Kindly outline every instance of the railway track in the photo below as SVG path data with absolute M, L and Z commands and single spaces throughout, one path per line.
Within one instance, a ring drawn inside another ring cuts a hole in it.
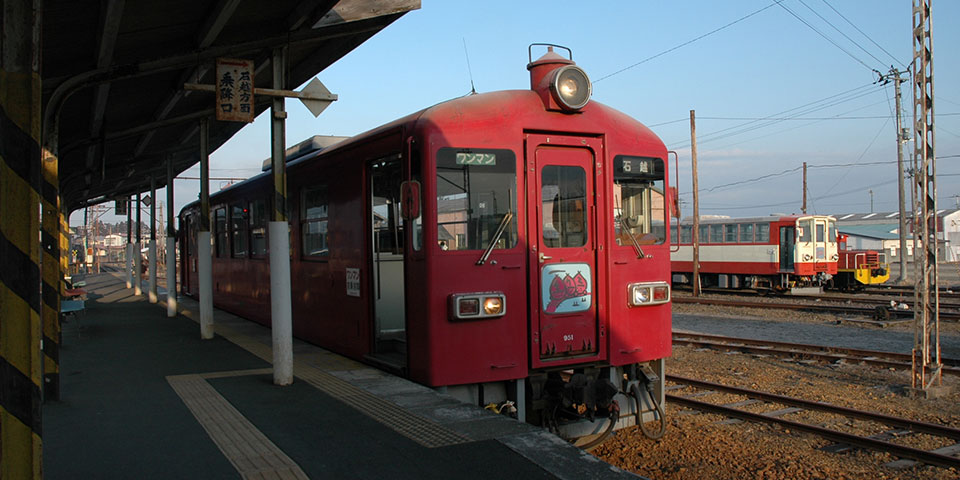
M 892 308 L 887 304 L 868 306 L 842 305 L 827 303 L 797 302 L 765 302 L 742 300 L 732 300 L 697 297 L 687 297 L 673 296 L 672 303 L 709 305 L 752 308 L 804 311 L 818 313 L 829 313 L 849 315 L 867 316 L 882 322 L 888 322 L 900 319 L 913 319 L 913 309 Z M 941 310 L 939 319 L 947 321 L 960 321 L 960 313 Z
M 758 340 L 679 331 L 673 331 L 673 343 L 676 344 L 730 351 L 738 351 L 747 353 L 835 362 L 862 363 L 887 368 L 912 369 L 910 354 L 814 345 L 785 342 Z M 960 376 L 960 359 L 942 358 L 942 373 Z
M 948 468 L 960 468 L 960 429 L 880 414 L 754 390 L 735 387 L 671 375 L 667 375 L 666 379 L 674 384 L 668 387 L 667 401 L 703 412 L 715 413 L 732 418 L 754 422 L 777 424 L 793 430 L 814 434 L 841 444 L 885 452 L 899 457 Z M 832 429 L 821 426 L 783 418 L 804 410 L 813 410 L 876 423 L 881 431 L 874 435 L 863 436 Z M 898 444 L 889 440 L 899 437 L 921 433 L 950 439 L 958 443 L 932 451 L 928 451 Z M 719 404 L 700 400 L 718 392 L 746 397 L 748 400 Z M 774 410 L 768 409 L 776 404 L 787 407 Z M 690 389 L 698 390 L 682 395 L 677 393 Z

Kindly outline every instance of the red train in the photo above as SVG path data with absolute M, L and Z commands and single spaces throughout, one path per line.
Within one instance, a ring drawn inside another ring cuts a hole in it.
M 837 272 L 838 251 L 836 221 L 830 216 L 807 215 L 803 216 L 791 215 L 760 218 L 733 219 L 729 218 L 701 219 L 699 227 L 701 285 L 705 287 L 766 289 L 783 292 L 802 293 L 820 290 Z M 693 269 L 692 222 L 686 219 L 679 224 L 679 235 L 676 227 L 671 227 L 671 241 L 677 244 L 672 255 L 673 281 L 679 283 L 690 283 Z
M 294 335 L 347 356 L 376 365 L 480 405 L 515 403 L 520 419 L 550 427 L 573 438 L 634 424 L 638 405 L 645 421 L 662 420 L 664 359 L 671 354 L 669 243 L 666 234 L 667 151 L 660 139 L 636 120 L 590 99 L 590 80 L 573 61 L 550 51 L 528 65 L 532 89 L 470 95 L 433 106 L 340 143 L 288 161 L 288 190 Z M 214 303 L 219 307 L 269 326 L 270 302 L 266 225 L 273 190 L 268 172 L 212 195 Z M 192 296 L 198 293 L 196 238 L 200 205 L 193 203 L 180 212 L 183 290 Z

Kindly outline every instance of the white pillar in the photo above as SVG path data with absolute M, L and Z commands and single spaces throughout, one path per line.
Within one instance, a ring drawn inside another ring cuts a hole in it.
M 291 286 L 288 227 L 288 223 L 271 221 L 269 224 L 271 308 L 271 325 L 273 345 L 273 355 L 274 385 L 288 385 L 293 383 L 292 322 L 291 299 Z
M 156 184 L 155 177 L 151 176 L 150 181 L 150 219 L 151 223 L 150 230 L 150 235 L 148 251 L 148 298 L 150 303 L 158 303 L 157 278 L 157 256 L 156 223 L 156 207 L 157 203 L 156 192 Z
M 126 288 L 129 289 L 133 287 L 133 258 L 132 254 L 133 250 L 133 244 L 128 240 L 125 251 L 126 281 Z
M 148 241 L 148 298 L 150 303 L 158 303 L 157 277 L 157 240 L 153 238 Z
M 141 243 L 138 241 L 133 243 L 133 268 L 134 290 L 134 294 L 138 296 L 142 295 L 141 271 L 142 267 Z
M 177 314 L 177 286 L 176 263 L 176 240 L 172 236 L 168 236 L 166 242 L 166 268 L 167 290 L 166 300 L 167 304 L 167 317 L 175 317 Z
M 208 231 L 198 231 L 198 259 L 200 318 L 201 339 L 210 339 L 214 338 L 212 271 L 212 262 L 211 233 Z

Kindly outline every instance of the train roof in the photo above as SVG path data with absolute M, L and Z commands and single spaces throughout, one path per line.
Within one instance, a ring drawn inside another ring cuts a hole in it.
M 744 223 L 762 223 L 782 221 L 794 221 L 805 218 L 823 218 L 836 221 L 835 217 L 828 215 L 798 215 L 793 214 L 789 215 L 772 215 L 764 217 L 754 217 L 732 218 L 728 217 L 720 218 L 702 218 L 698 221 L 701 225 L 706 224 L 721 224 Z M 678 224 L 687 225 L 692 224 L 692 218 L 688 217 L 681 220 Z

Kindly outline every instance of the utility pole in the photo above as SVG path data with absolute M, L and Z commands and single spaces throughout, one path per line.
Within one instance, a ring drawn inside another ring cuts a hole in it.
M 874 213 L 874 193 L 872 189 L 871 189 L 869 190 L 868 190 L 870 198 L 870 213 Z
M 699 271 L 699 208 L 698 185 L 697 160 L 696 130 L 695 123 L 695 110 L 690 110 L 691 151 L 692 171 L 693 209 L 692 245 L 693 278 L 692 280 L 693 296 L 698 297 L 701 295 L 701 285 Z
M 938 253 L 937 231 L 936 170 L 934 114 L 934 96 L 930 0 L 913 0 L 913 14 L 914 57 L 912 62 L 914 105 L 914 163 L 917 168 L 919 222 L 915 231 L 921 242 L 924 252 L 916 256 L 920 269 L 915 289 L 914 330 L 915 343 L 912 353 L 912 386 L 915 393 L 929 397 L 941 393 L 942 368 L 939 335 Z
M 802 188 L 802 213 L 805 215 L 807 212 L 807 162 L 803 162 Z
M 895 92 L 897 151 L 898 201 L 899 219 L 899 252 L 900 274 L 895 283 L 902 284 L 908 281 L 906 245 L 907 232 L 905 204 L 904 170 L 903 159 L 903 144 L 909 140 L 909 131 L 902 126 L 902 104 L 901 83 L 906 80 L 901 76 L 905 74 L 892 66 L 889 73 L 879 78 L 885 84 L 893 80 Z

